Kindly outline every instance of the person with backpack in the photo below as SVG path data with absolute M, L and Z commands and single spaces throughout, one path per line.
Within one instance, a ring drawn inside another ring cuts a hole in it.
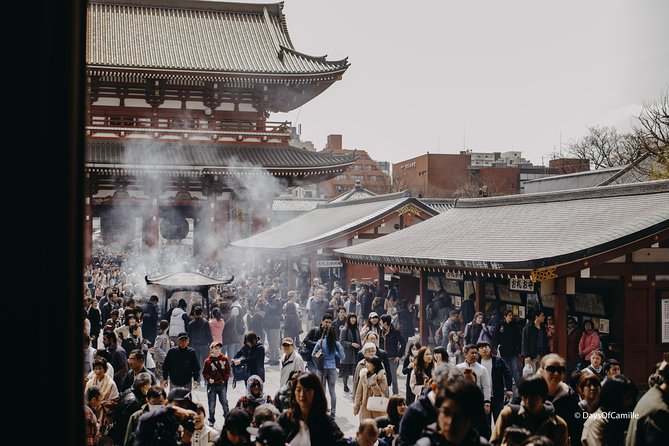
M 171 341 L 176 344 L 179 333 L 186 332 L 190 319 L 186 311 L 187 305 L 186 301 L 183 299 L 179 299 L 177 307 L 172 310 L 170 317 L 169 332 L 169 336 Z

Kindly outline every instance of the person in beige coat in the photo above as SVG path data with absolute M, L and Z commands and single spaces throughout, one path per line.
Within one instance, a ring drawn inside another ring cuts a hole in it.
M 382 362 L 378 357 L 375 356 L 370 358 L 366 358 L 366 367 L 361 369 L 359 373 L 359 378 L 355 395 L 354 405 L 353 409 L 354 415 L 359 415 L 361 421 L 368 418 L 373 418 L 386 415 L 388 411 L 371 411 L 367 409 L 367 403 L 370 396 L 384 396 L 388 389 L 388 384 Z

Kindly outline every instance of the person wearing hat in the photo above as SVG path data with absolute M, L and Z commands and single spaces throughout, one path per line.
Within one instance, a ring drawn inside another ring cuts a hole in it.
M 255 446 L 285 446 L 285 435 L 283 429 L 278 423 L 271 421 L 266 421 L 258 428 L 250 427 L 246 430 L 251 434 L 252 438 L 255 437 Z
M 177 336 L 177 345 L 169 350 L 165 358 L 163 365 L 163 386 L 167 388 L 168 382 L 171 389 L 175 387 L 181 387 L 189 391 L 196 387 L 199 379 L 200 369 L 200 364 L 198 363 L 195 350 L 189 347 L 189 338 L 187 332 L 180 332 Z
M 293 371 L 301 372 L 305 371 L 306 367 L 305 363 L 302 357 L 295 351 L 293 338 L 289 337 L 285 337 L 282 341 L 283 352 L 280 361 L 281 366 L 280 379 L 280 387 L 286 386 Z
M 368 320 L 362 328 L 360 332 L 361 338 L 363 338 L 370 332 L 374 332 L 380 337 L 382 329 L 380 323 L 380 319 L 378 313 L 373 311 L 369 313 Z
M 227 356 L 221 354 L 222 342 L 213 341 L 210 345 L 210 354 L 205 360 L 203 366 L 203 375 L 206 385 L 209 414 L 208 421 L 209 426 L 213 427 L 215 423 L 215 415 L 216 403 L 217 397 L 221 405 L 224 416 L 228 413 L 227 386 L 231 371 L 230 362 Z
M 215 444 L 215 446 L 250 445 L 249 438 L 249 434 L 247 430 L 251 423 L 251 417 L 245 410 L 238 408 L 233 408 L 226 414 L 223 429 L 219 438 Z

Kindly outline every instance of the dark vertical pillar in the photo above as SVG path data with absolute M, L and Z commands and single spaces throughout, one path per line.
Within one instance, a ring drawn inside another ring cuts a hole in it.
M 482 282 L 483 282 L 479 276 L 477 276 L 475 280 L 475 310 L 478 312 L 483 311 L 484 306 L 481 301 L 484 296 L 484 294 L 482 291 Z M 462 298 L 467 299 L 468 297 L 469 296 L 465 296 Z
M 420 273 L 420 277 L 419 292 L 420 296 L 419 315 L 419 334 L 421 345 L 428 345 L 429 329 L 427 321 L 426 312 L 427 305 L 428 285 L 428 278 L 426 273 L 421 270 Z
M 557 342 L 556 351 L 559 355 L 566 359 L 567 357 L 567 314 L 568 310 L 566 278 L 562 277 L 556 279 L 554 295 L 554 318 L 556 341 Z
M 85 200 L 84 212 L 85 216 L 84 215 L 83 249 L 83 257 L 84 265 L 90 264 L 92 260 L 93 236 L 93 218 L 91 200 L 93 199 L 88 195 Z
M 385 268 L 383 265 L 379 265 L 378 268 L 378 279 L 379 287 L 382 288 L 384 287 L 385 281 Z

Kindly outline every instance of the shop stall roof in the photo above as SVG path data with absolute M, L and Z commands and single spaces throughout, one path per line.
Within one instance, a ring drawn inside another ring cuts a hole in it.
M 234 276 L 219 278 L 214 278 L 195 272 L 179 272 L 177 273 L 167 274 L 152 278 L 147 277 L 146 275 L 145 280 L 148 285 L 153 284 L 165 287 L 180 288 L 190 288 L 206 286 L 220 285 L 229 284 L 234 280 Z
M 334 250 L 345 261 L 384 265 L 407 265 L 422 268 L 451 269 L 465 271 L 529 272 L 539 269 L 573 262 L 615 250 L 646 237 L 669 231 L 669 179 L 629 185 L 621 185 L 555 192 L 487 198 L 457 200 L 452 209 L 413 227 L 361 244 Z

